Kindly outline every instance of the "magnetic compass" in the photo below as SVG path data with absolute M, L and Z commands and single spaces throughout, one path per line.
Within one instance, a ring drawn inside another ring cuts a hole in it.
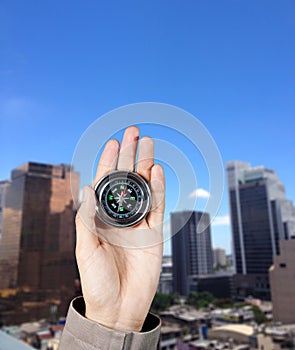
M 151 196 L 150 189 L 146 181 L 138 174 L 134 172 L 122 171 L 118 170 L 110 173 L 103 177 L 95 186 L 95 191 L 97 202 L 96 210 L 99 217 L 107 224 L 118 227 L 123 227 L 134 226 L 144 219 L 150 210 L 151 202 Z

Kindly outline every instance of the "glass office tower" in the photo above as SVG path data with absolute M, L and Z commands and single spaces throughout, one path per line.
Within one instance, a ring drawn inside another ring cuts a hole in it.
M 277 176 L 274 171 L 261 166 L 253 168 L 249 163 L 237 161 L 227 163 L 227 173 L 229 196 L 231 215 L 231 223 L 233 246 L 233 254 L 235 267 L 237 275 L 235 277 L 237 289 L 237 295 L 243 297 L 250 295 L 265 299 L 270 299 L 270 290 L 269 285 L 268 270 L 272 264 L 274 256 L 279 254 L 279 241 L 287 239 L 294 233 L 295 211 L 291 202 L 286 199 L 284 187 Z
M 62 292 L 64 296 L 73 294 L 74 282 L 77 277 L 77 272 L 74 254 L 75 238 L 75 227 L 74 220 L 75 216 L 79 190 L 79 174 L 73 171 L 71 165 L 52 165 L 29 162 L 12 171 L 10 183 L 6 191 L 5 204 L 3 212 L 2 237 L 0 244 L 0 289 L 13 289 L 34 295 L 47 293 L 58 298 Z M 73 194 L 70 185 L 70 173 L 72 182 Z
M 173 283 L 174 291 L 184 296 L 188 295 L 190 291 L 197 291 L 198 276 L 212 274 L 213 272 L 213 259 L 211 239 L 210 218 L 208 213 L 194 211 L 192 212 L 184 211 L 171 213 L 171 228 L 173 233 L 175 233 L 172 237 L 172 250 L 173 272 Z

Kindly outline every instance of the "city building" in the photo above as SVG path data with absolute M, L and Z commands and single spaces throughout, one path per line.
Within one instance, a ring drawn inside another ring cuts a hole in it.
M 11 174 L 11 181 L 6 193 L 5 206 L 3 212 L 3 233 L 0 245 L 0 290 L 15 289 L 19 292 L 29 293 L 37 297 L 31 297 L 32 301 L 38 301 L 42 294 L 42 302 L 48 294 L 51 298 L 61 302 L 60 308 L 65 311 L 68 300 L 74 289 L 74 282 L 77 277 L 77 272 L 74 255 L 75 237 L 75 230 L 74 219 L 79 190 L 79 174 L 73 171 L 71 165 L 52 165 L 29 162 L 13 170 Z
M 246 345 L 249 344 L 251 336 L 255 335 L 254 334 L 254 330 L 252 326 L 244 324 L 230 324 L 226 325 L 223 325 L 218 327 L 214 327 L 208 330 L 208 339 L 212 339 L 222 341 L 227 341 L 232 340 L 234 344 L 242 344 Z
M 274 257 L 274 263 L 269 271 L 270 277 L 271 294 L 273 306 L 273 320 L 287 324 L 295 323 L 295 249 L 295 239 L 290 239 L 289 241 L 280 241 L 280 255 Z
M 223 272 L 221 273 L 216 273 L 211 275 L 207 275 L 199 276 L 195 279 L 196 285 L 196 292 L 208 292 L 212 294 L 216 298 L 229 299 L 233 298 L 234 294 L 233 279 L 233 272 Z
M 255 335 L 256 340 L 255 343 L 257 349 L 261 349 L 266 350 L 270 349 L 273 350 L 284 350 L 288 349 L 293 350 L 295 345 L 295 324 L 291 325 L 275 326 L 271 326 L 265 327 L 262 331 Z
M 229 267 L 233 267 L 233 258 L 231 254 L 227 255 L 226 256 L 226 265 Z
M 273 261 L 273 256 L 279 254 L 279 241 L 287 239 L 294 234 L 295 226 L 295 210 L 293 204 L 286 199 L 284 187 L 277 176 L 274 171 L 261 166 L 252 168 L 250 163 L 235 161 L 227 163 L 227 175 L 231 216 L 231 223 L 233 246 L 233 257 L 236 273 L 234 281 L 236 290 L 236 296 L 243 298 L 251 295 L 258 298 L 265 299 L 270 299 L 270 291 L 268 274 L 268 270 Z
M 173 287 L 174 291 L 184 296 L 188 295 L 190 291 L 197 291 L 197 282 L 198 276 L 212 274 L 213 272 L 213 258 L 211 240 L 210 218 L 208 213 L 193 211 L 195 212 L 184 211 L 171 213 L 172 247 L 173 275 Z
M 169 294 L 173 293 L 173 285 L 172 266 L 172 257 L 170 256 L 163 256 L 162 263 L 161 271 L 159 281 L 158 287 L 157 291 L 161 293 Z
M 206 324 L 210 324 L 211 320 L 209 312 L 205 312 L 197 310 L 193 307 L 189 305 L 183 304 L 185 305 L 174 305 L 165 310 L 160 313 L 160 317 L 162 321 L 163 325 L 174 325 L 181 327 L 184 331 L 185 334 L 190 334 L 192 338 L 198 337 L 201 327 Z
M 161 350 L 166 350 L 177 349 L 177 345 L 178 339 L 179 339 L 183 337 L 183 332 L 182 328 L 177 325 L 162 325 L 161 330 L 160 336 L 160 340 L 158 345 L 158 349 Z
M 221 267 L 227 265 L 226 252 L 224 249 L 218 247 L 213 249 L 213 254 L 214 268 L 221 266 Z
M 3 213 L 5 202 L 5 198 L 8 186 L 9 186 L 9 181 L 0 181 L 0 240 L 1 242 L 2 234 L 2 227 L 3 217 Z
M 236 324 L 248 324 L 254 321 L 254 314 L 251 305 L 247 305 L 239 308 L 227 309 L 216 309 L 212 311 L 210 315 L 212 321 L 212 325 L 217 326 L 217 325 Z

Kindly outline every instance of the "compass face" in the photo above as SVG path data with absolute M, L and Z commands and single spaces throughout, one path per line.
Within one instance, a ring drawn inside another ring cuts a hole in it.
M 101 179 L 95 187 L 95 192 L 97 200 L 97 213 L 102 220 L 108 224 L 118 227 L 124 227 L 136 225 L 138 223 L 146 216 L 150 208 L 151 196 L 149 186 L 143 178 L 135 172 L 119 171 L 114 171 Z

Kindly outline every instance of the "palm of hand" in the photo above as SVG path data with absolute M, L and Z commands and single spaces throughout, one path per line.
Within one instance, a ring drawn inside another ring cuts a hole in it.
M 76 253 L 86 307 L 86 317 L 113 329 L 129 331 L 131 330 L 140 331 L 156 290 L 160 271 L 163 245 L 162 240 L 162 225 L 164 206 L 164 182 L 162 169 L 158 166 L 151 165 L 152 154 L 150 146 L 152 144 L 149 138 L 149 146 L 144 147 L 150 153 L 145 155 L 147 159 L 142 161 L 141 168 L 145 176 L 150 180 L 153 199 L 158 203 L 145 220 L 135 227 L 120 229 L 107 227 L 98 223 L 97 236 L 93 234 L 81 219 L 83 213 L 77 214 L 77 244 Z M 87 188 L 88 194 L 87 205 L 82 205 L 80 211 L 87 210 L 89 218 L 93 220 L 95 213 L 95 201 L 93 189 Z M 109 157 L 109 165 L 114 160 L 107 145 L 100 162 L 105 167 L 98 167 L 98 179 L 103 175 L 102 168 L 105 174 L 112 169 L 105 166 L 107 157 Z M 125 134 L 122 145 L 128 141 L 128 129 L 129 131 L 129 139 L 133 140 L 133 150 L 137 145 L 137 140 L 134 134 L 137 129 L 129 127 Z M 133 241 L 133 237 L 145 237 L 149 240 L 140 240 L 140 249 L 131 248 L 127 245 Z M 141 244 L 150 242 L 151 236 L 153 244 Z M 134 153 L 130 157 L 134 163 Z M 126 164 L 126 157 L 122 157 Z

